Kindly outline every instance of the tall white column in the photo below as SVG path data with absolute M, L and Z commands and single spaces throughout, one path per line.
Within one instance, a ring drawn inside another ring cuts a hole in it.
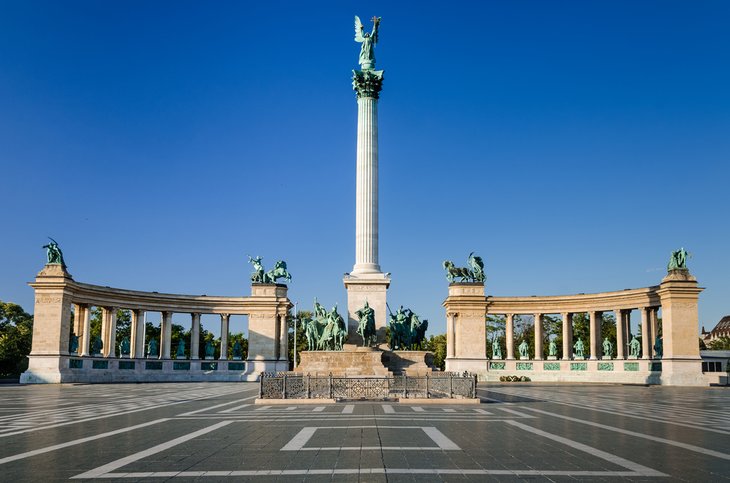
M 161 350 L 160 359 L 171 359 L 171 336 L 172 312 L 161 312 L 161 339 L 160 346 Z
M 543 325 L 542 314 L 538 313 L 534 315 L 534 337 L 535 335 L 534 348 L 535 349 L 534 358 L 536 360 L 543 360 Z
M 229 326 L 229 322 L 230 314 L 220 314 L 221 320 L 221 337 L 220 335 L 221 342 L 220 349 L 220 353 L 219 360 L 226 360 L 228 357 L 228 340 Z
M 287 316 L 283 314 L 279 316 L 280 321 L 279 325 L 280 329 L 279 336 L 279 360 L 288 362 L 288 339 Z
M 201 314 L 197 313 L 191 313 L 192 321 L 191 338 L 190 345 L 190 349 L 191 359 L 195 360 L 200 358 L 199 353 L 200 322 Z
M 455 320 L 456 314 L 452 312 L 447 314 L 447 358 L 455 358 Z
M 601 313 L 596 311 L 589 311 L 590 323 L 589 329 L 590 335 L 590 343 L 589 347 L 590 353 L 590 359 L 595 361 L 598 357 L 600 344 L 601 322 L 600 324 Z
M 624 315 L 621 309 L 614 310 L 616 325 L 616 359 L 625 359 L 624 352 L 625 343 L 624 340 Z
M 571 360 L 572 358 L 573 341 L 572 332 L 572 314 L 568 313 L 562 313 L 562 339 L 563 349 L 562 360 Z
M 644 307 L 640 308 L 641 320 L 642 344 L 642 352 L 641 359 L 649 359 L 651 356 L 651 349 L 649 320 L 648 311 L 651 309 Z
M 651 336 L 650 340 L 651 358 L 655 358 L 657 356 L 655 348 L 654 349 L 656 339 L 658 335 L 658 310 L 655 306 L 649 309 L 649 324 Z
M 131 325 L 131 334 L 130 355 L 134 358 L 145 358 L 145 331 L 146 329 L 144 321 L 145 310 L 132 310 Z
M 505 327 L 506 349 L 507 360 L 514 360 L 514 314 L 506 314 Z
M 89 356 L 90 334 L 90 320 L 91 310 L 90 306 L 86 305 L 82 308 L 83 312 L 83 327 L 80 342 L 80 355 L 85 356 Z

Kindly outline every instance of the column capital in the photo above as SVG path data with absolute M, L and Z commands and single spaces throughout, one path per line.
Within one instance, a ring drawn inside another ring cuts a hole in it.
M 219 314 L 222 319 L 228 319 L 230 316 L 230 314 L 226 313 L 221 313 Z
M 357 93 L 358 98 L 368 98 L 378 99 L 380 91 L 382 90 L 383 72 L 382 70 L 361 70 L 363 71 L 353 70 L 353 88 Z

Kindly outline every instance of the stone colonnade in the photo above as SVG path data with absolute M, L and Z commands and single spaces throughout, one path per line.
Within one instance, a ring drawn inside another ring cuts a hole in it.
M 230 315 L 249 315 L 249 351 L 245 363 L 226 364 L 226 377 L 219 376 L 216 380 L 255 380 L 262 371 L 288 370 L 288 351 L 286 317 L 292 305 L 287 297 L 287 286 L 278 284 L 252 284 L 250 297 L 197 296 L 133 291 L 78 283 L 58 264 L 48 264 L 30 285 L 36 290 L 32 349 L 29 358 L 29 368 L 21 377 L 21 382 L 86 382 L 89 368 L 99 369 L 92 380 L 98 380 L 104 369 L 104 380 L 116 381 L 112 368 L 133 369 L 136 359 L 140 367 L 134 368 L 138 375 L 144 361 L 155 358 L 165 365 L 151 367 L 162 372 L 143 372 L 143 380 L 195 380 L 189 371 L 182 375 L 179 370 L 203 370 L 200 360 L 204 360 L 203 348 L 199 346 L 201 314 L 216 314 L 220 316 L 221 346 L 219 361 L 228 361 L 228 335 Z M 190 352 L 190 366 L 178 363 L 171 379 L 166 368 L 172 369 L 172 313 L 188 313 L 191 318 Z M 131 311 L 131 328 L 129 352 L 122 360 L 117 352 L 116 318 L 119 307 Z M 145 312 L 161 312 L 160 339 L 156 354 L 145 354 Z M 90 334 L 91 307 L 102 308 L 101 353 L 95 353 Z M 73 327 L 73 332 L 78 338 L 78 349 L 69 351 L 69 336 Z M 134 380 L 128 371 L 121 380 Z M 72 305 L 74 309 L 73 322 L 71 315 Z M 129 359 L 130 363 L 117 362 Z
M 449 295 L 444 304 L 447 317 L 447 370 L 475 372 L 485 379 L 518 373 L 539 380 L 586 380 L 621 382 L 651 382 L 676 385 L 705 385 L 702 375 L 698 343 L 698 323 L 697 300 L 702 289 L 687 270 L 672 270 L 658 286 L 612 292 L 563 296 L 525 297 L 485 297 L 483 284 L 454 283 L 449 286 Z M 585 363 L 561 362 L 550 356 L 543 364 L 544 318 L 546 314 L 560 314 L 562 325 L 562 361 L 586 361 Z M 486 353 L 486 315 L 502 315 L 505 319 L 506 358 L 489 360 Z M 522 358 L 515 344 L 514 321 L 517 315 L 531 315 L 534 320 L 534 352 Z M 576 358 L 573 352 L 573 314 L 588 313 L 590 340 L 585 341 L 584 358 Z M 615 314 L 616 344 L 611 355 L 603 353 L 601 329 L 606 311 Z M 641 349 L 639 357 L 631 357 L 629 350 L 629 332 L 631 311 L 638 309 L 641 320 Z M 658 310 L 662 309 L 662 355 L 658 354 L 654 343 L 658 334 Z

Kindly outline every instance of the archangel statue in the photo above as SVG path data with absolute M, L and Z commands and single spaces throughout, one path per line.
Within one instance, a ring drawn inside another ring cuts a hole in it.
M 381 19 L 380 17 L 374 17 L 371 19 L 373 23 L 373 28 L 371 33 L 364 32 L 364 27 L 359 17 L 355 15 L 355 41 L 362 44 L 359 57 L 359 62 L 362 70 L 373 70 L 375 67 L 375 54 L 374 50 L 378 40 L 378 30 Z
M 53 239 L 49 237 L 51 241 L 49 244 L 43 246 L 47 251 L 47 264 L 58 264 L 65 268 L 66 266 L 63 256 L 62 252 L 57 242 Z
M 425 319 L 421 322 L 418 316 L 409 309 L 405 309 L 401 305 L 396 314 L 390 314 L 390 318 L 388 326 L 390 333 L 390 346 L 391 350 L 416 350 L 420 349 L 425 339 L 425 333 L 428 327 L 428 320 Z
M 446 271 L 447 280 L 451 283 L 455 282 L 458 277 L 460 282 L 484 282 L 486 278 L 484 270 L 484 264 L 482 258 L 475 255 L 473 251 L 469 256 L 467 261 L 468 267 L 456 267 L 452 261 L 446 259 L 443 263 L 443 267 Z

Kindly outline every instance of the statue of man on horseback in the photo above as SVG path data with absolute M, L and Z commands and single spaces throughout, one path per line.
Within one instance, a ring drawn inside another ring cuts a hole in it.
M 367 300 L 363 308 L 355 312 L 355 313 L 359 320 L 359 323 L 357 329 L 357 333 L 362 337 L 363 343 L 363 347 L 371 347 L 375 342 L 376 338 L 375 315 L 374 310 L 369 305 Z

